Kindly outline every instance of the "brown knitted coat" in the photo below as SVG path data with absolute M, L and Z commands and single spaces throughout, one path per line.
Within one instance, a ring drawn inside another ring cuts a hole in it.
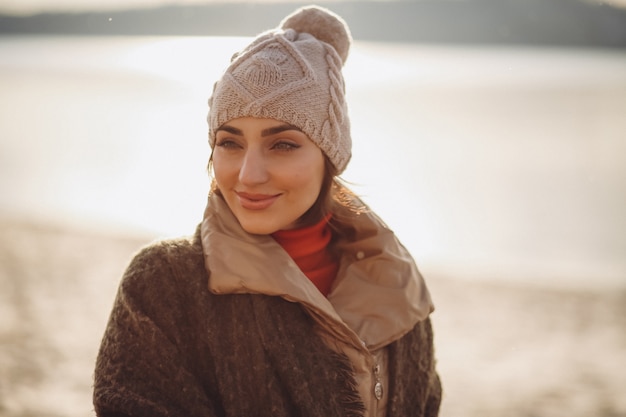
M 135 257 L 125 274 L 103 339 L 95 370 L 94 405 L 97 416 L 120 416 L 153 417 L 162 416 L 285 417 L 289 416 L 332 417 L 361 416 L 363 411 L 348 359 L 330 350 L 314 330 L 314 323 L 301 306 L 278 297 L 254 294 L 215 295 L 209 292 L 200 236 L 197 232 L 193 238 L 161 242 L 145 249 Z M 441 386 L 434 366 L 432 333 L 429 318 L 417 324 L 407 335 L 389 346 L 389 391 L 388 416 L 437 416 L 441 397 Z

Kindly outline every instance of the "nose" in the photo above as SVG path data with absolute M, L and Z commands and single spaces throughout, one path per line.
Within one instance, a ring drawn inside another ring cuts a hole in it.
M 239 173 L 239 180 L 241 184 L 248 186 L 252 186 L 265 183 L 269 178 L 269 174 L 266 166 L 267 162 L 263 156 L 262 153 L 254 149 L 248 149 L 244 156 Z

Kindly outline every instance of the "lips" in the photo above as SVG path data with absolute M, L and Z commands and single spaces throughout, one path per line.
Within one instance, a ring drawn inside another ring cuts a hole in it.
M 244 209 L 251 210 L 262 210 L 267 208 L 271 206 L 278 198 L 280 194 L 269 195 L 265 194 L 254 194 L 243 192 L 235 192 L 238 198 L 240 204 Z

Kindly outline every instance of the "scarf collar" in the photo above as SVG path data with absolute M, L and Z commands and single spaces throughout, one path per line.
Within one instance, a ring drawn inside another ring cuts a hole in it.
M 201 228 L 201 235 L 206 267 L 209 272 L 209 289 L 216 294 L 262 294 L 281 297 L 288 301 L 301 303 L 315 319 L 337 337 L 360 347 L 363 343 L 372 350 L 386 345 L 400 338 L 431 313 L 434 308 L 426 285 L 411 256 L 379 218 L 371 212 L 352 213 L 345 207 L 336 207 L 341 219 L 350 216 L 351 222 L 342 225 L 341 236 L 335 247 L 340 255 L 340 266 L 334 286 L 327 298 L 322 295 L 271 235 L 251 235 L 243 230 L 223 199 L 213 192 L 209 198 Z

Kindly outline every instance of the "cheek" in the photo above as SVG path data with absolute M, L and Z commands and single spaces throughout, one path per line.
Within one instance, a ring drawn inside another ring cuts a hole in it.
M 303 191 L 305 190 L 309 194 L 313 194 L 311 198 L 317 198 L 322 185 L 325 172 L 323 157 L 313 159 L 308 165 L 308 169 L 305 169 L 301 166 L 293 176 L 294 181 L 298 181 Z
M 324 178 L 326 174 L 326 171 L 325 160 L 323 156 L 320 151 L 320 156 L 317 161 L 316 166 L 315 173 L 317 181 L 317 185 L 318 189 L 319 189 L 324 181 Z
M 218 157 L 214 157 L 212 165 L 213 169 L 213 175 L 218 184 L 228 182 L 232 177 L 237 175 L 237 170 L 235 164 L 229 163 L 223 160 L 223 158 Z

